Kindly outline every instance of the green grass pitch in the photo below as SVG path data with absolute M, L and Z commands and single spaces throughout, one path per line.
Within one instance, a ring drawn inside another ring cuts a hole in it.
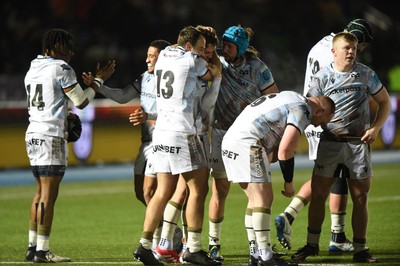
M 133 179 L 128 179 L 102 181 L 62 183 L 56 207 L 50 243 L 52 252 L 73 258 L 71 265 L 142 265 L 131 257 L 141 235 L 145 207 L 136 200 L 133 191 Z M 367 244 L 373 254 L 382 260 L 380 265 L 400 265 L 400 175 L 400 164 L 375 164 L 369 200 L 369 222 Z M 24 261 L 24 254 L 27 247 L 27 234 L 30 202 L 35 190 L 34 185 L 0 187 L 0 265 L 21 265 L 32 264 Z M 222 243 L 222 253 L 225 258 L 223 265 L 247 265 L 248 245 L 244 226 L 245 196 L 237 184 L 233 184 L 228 197 L 221 239 Z M 330 216 L 327 208 L 320 244 L 320 256 L 310 257 L 303 265 L 352 265 L 352 255 L 331 255 L 327 252 L 330 236 Z M 275 196 L 271 216 L 271 242 L 280 248 L 275 236 L 274 217 L 284 210 L 290 200 L 280 194 L 283 184 L 283 179 L 279 171 L 272 171 L 272 177 Z M 307 205 L 293 224 L 293 249 L 286 252 L 289 256 L 306 243 Z M 310 177 L 311 169 L 295 169 L 295 182 L 297 190 Z M 347 237 L 352 240 L 351 223 L 352 204 L 349 198 L 346 222 Z M 207 203 L 203 231 L 203 248 L 208 247 L 207 233 L 208 229 L 207 214 Z

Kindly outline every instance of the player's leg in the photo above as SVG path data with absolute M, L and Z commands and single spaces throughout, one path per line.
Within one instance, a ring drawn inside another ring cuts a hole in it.
M 143 197 L 146 204 L 147 207 L 147 205 L 154 194 L 157 188 L 157 179 L 155 175 L 153 176 L 145 175 L 143 181 L 143 186 L 142 184 L 143 190 Z M 136 177 L 135 178 L 136 180 Z
M 286 208 L 283 213 L 279 214 L 275 219 L 275 224 L 277 232 L 277 237 L 282 246 L 287 249 L 291 249 L 291 235 L 292 233 L 291 226 L 297 216 L 303 208 L 305 206 L 310 202 L 311 198 L 311 179 L 303 184 L 296 196 L 292 200 Z
M 163 265 L 162 263 L 158 262 L 151 251 L 153 235 L 159 224 L 162 218 L 163 212 L 159 210 L 164 210 L 169 200 L 172 196 L 175 190 L 178 181 L 179 175 L 174 175 L 170 173 L 157 173 L 157 183 L 158 183 L 156 191 L 149 203 L 146 209 L 144 222 L 142 235 L 140 239 L 139 244 L 134 252 L 134 257 L 140 260 L 146 265 Z
M 146 206 L 148 205 L 144 196 L 144 182 L 146 163 L 145 148 L 146 150 L 146 143 L 142 143 L 139 149 L 139 151 L 135 161 L 134 170 L 134 189 L 136 198 Z
M 354 233 L 353 240 L 354 250 L 353 261 L 358 262 L 367 262 L 371 263 L 375 262 L 379 262 L 379 260 L 371 255 L 368 248 L 366 246 L 366 239 L 368 220 L 368 193 L 370 189 L 371 183 L 371 177 L 363 179 L 349 179 L 349 188 L 351 195 L 353 203 L 352 221 L 353 235 Z
M 172 197 L 169 201 L 164 211 L 163 219 L 163 223 L 160 241 L 156 249 L 157 256 L 164 261 L 172 263 L 179 263 L 179 258 L 178 253 L 175 249 L 174 244 L 174 236 L 178 221 L 181 216 L 181 211 L 185 202 L 186 196 L 186 182 L 181 175 L 178 182 L 177 187 Z
M 154 194 L 157 188 L 157 179 L 156 174 L 149 174 L 145 173 L 144 178 L 143 186 L 143 190 L 142 192 L 145 203 L 146 207 L 147 206 Z M 162 227 L 162 222 L 161 220 L 153 234 L 153 245 L 152 249 L 155 250 L 160 240 Z M 135 185 L 135 190 L 136 188 L 136 183 Z M 138 196 L 138 193 L 135 194 Z
M 250 253 L 249 258 L 248 265 L 255 266 L 259 265 L 258 264 L 258 259 L 259 255 L 258 246 L 256 240 L 256 236 L 253 225 L 253 216 L 252 218 L 253 212 L 253 202 L 248 199 L 247 208 L 246 207 L 245 217 L 244 221 L 249 245 L 249 249 Z
M 35 195 L 31 205 L 30 216 L 30 229 L 34 229 L 36 223 L 36 251 L 33 258 L 33 262 L 42 262 L 46 263 L 55 262 L 68 262 L 72 259 L 58 256 L 50 252 L 49 243 L 49 239 L 53 220 L 55 203 L 57 198 L 60 184 L 66 169 L 68 154 L 68 144 L 64 138 L 47 136 L 40 134 L 33 133 L 26 135 L 27 151 L 33 174 L 36 180 L 37 186 Z M 30 139 L 37 139 L 41 140 L 41 145 L 30 145 Z M 30 232 L 30 237 L 34 242 L 35 232 Z
M 40 182 L 39 178 L 35 178 L 36 182 L 36 191 L 31 204 L 30 213 L 29 232 L 28 237 L 29 245 L 28 243 L 28 248 L 26 252 L 25 257 L 27 261 L 32 261 L 34 257 L 36 251 L 37 241 L 37 218 L 36 220 L 39 203 L 41 190 Z
M 225 207 L 225 202 L 230 189 L 230 183 L 226 177 L 219 178 L 215 177 L 212 178 L 212 193 L 209 204 L 209 249 L 210 257 L 222 261 L 223 257 L 220 252 L 221 247 L 220 244 L 221 233 Z
M 317 255 L 319 252 L 319 243 L 322 224 L 325 216 L 325 203 L 327 198 L 328 198 L 331 187 L 335 181 L 335 178 L 326 177 L 319 175 L 315 173 L 315 166 L 314 171 L 311 183 L 312 195 L 308 212 L 308 224 L 307 243 L 304 247 L 297 250 L 295 254 L 291 257 L 294 261 L 299 262 L 304 261 L 308 256 L 313 255 Z
M 346 238 L 345 231 L 345 224 L 346 212 L 347 204 L 348 192 L 347 180 L 349 175 L 348 173 L 348 169 L 343 166 L 343 168 L 340 174 L 340 178 L 336 179 L 336 180 L 331 190 L 329 203 L 331 215 L 331 238 L 330 243 L 328 249 L 331 252 L 350 252 L 354 250 L 352 242 Z
M 210 257 L 221 261 L 224 258 L 221 254 L 221 234 L 224 215 L 225 202 L 230 189 L 230 182 L 228 181 L 221 153 L 221 144 L 226 131 L 213 128 L 211 136 L 211 145 L 210 162 L 212 181 L 212 192 L 209 204 L 209 249 Z
M 202 230 L 202 226 L 204 215 L 204 209 L 205 201 L 208 190 L 208 176 L 209 172 L 207 166 L 193 171 L 182 174 L 187 182 L 190 193 L 187 201 L 186 216 L 188 227 L 187 249 L 183 255 L 183 261 L 194 264 L 207 265 L 221 265 L 218 261 L 211 259 L 208 255 L 202 248 L 201 236 Z
M 259 254 L 259 259 L 262 261 L 266 261 L 271 260 L 273 255 L 272 250 L 270 246 L 270 233 L 271 221 L 270 213 L 273 197 L 272 187 L 270 182 L 263 183 L 255 183 L 241 184 L 242 188 L 246 194 L 252 207 L 252 222 L 256 238 Z
M 188 247 L 191 251 L 195 252 L 201 250 L 201 233 L 203 224 L 204 210 L 205 199 L 208 191 L 208 169 L 205 167 L 186 173 L 182 173 L 185 179 L 189 188 L 190 193 L 187 201 L 186 216 L 188 227 Z M 192 244 L 189 243 L 190 240 L 194 240 Z
M 59 256 L 54 254 L 50 252 L 49 242 L 52 224 L 53 223 L 54 211 L 55 204 L 58 196 L 59 188 L 62 178 L 62 176 L 39 176 L 41 190 L 36 219 L 37 223 L 37 243 L 36 252 L 33 261 L 37 263 L 62 262 L 68 262 L 72 259 Z M 59 166 L 53 166 L 56 168 Z

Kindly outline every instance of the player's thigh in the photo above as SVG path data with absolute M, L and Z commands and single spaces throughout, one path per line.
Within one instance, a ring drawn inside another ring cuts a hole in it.
M 222 145 L 222 156 L 229 181 L 236 183 L 256 183 L 271 182 L 271 177 L 270 175 L 268 158 L 264 148 L 260 145 L 253 143 L 240 142 L 234 139 L 230 139 L 224 138 Z
M 225 168 L 222 157 L 221 150 L 221 146 L 223 138 L 226 132 L 227 131 L 223 130 L 212 128 L 211 139 L 211 148 L 209 162 L 209 166 L 211 170 L 210 174 L 211 174 L 212 177 L 216 179 L 227 178 Z

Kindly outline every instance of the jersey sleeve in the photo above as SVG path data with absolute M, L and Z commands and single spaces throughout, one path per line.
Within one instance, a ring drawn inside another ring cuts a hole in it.
M 193 54 L 195 66 L 196 68 L 196 72 L 199 77 L 203 77 L 207 72 L 208 71 L 207 66 L 207 62 L 202 58 L 198 55 L 197 54 Z
M 322 78 L 319 76 L 311 76 L 311 79 L 309 83 L 309 88 L 305 96 L 312 97 L 323 95 L 322 86 Z
M 311 120 L 311 114 L 306 105 L 305 104 L 303 105 L 298 105 L 292 106 L 289 110 L 287 120 L 287 124 L 290 124 L 294 126 L 301 132 L 303 132 L 308 125 L 310 124 Z
M 370 77 L 367 84 L 369 89 L 370 89 L 370 94 L 373 95 L 379 92 L 383 86 L 383 85 L 377 75 L 374 71 L 370 70 Z
M 74 71 L 71 66 L 70 66 L 66 63 L 62 61 L 57 65 L 56 70 L 56 79 L 59 83 L 62 89 L 67 88 L 77 83 L 78 83 L 77 80 L 76 75 Z

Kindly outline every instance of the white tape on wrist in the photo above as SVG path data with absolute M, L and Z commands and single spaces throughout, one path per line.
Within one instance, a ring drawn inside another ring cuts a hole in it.
M 94 99 L 96 92 L 90 87 L 89 87 L 84 90 L 84 94 L 89 101 L 90 102 Z

